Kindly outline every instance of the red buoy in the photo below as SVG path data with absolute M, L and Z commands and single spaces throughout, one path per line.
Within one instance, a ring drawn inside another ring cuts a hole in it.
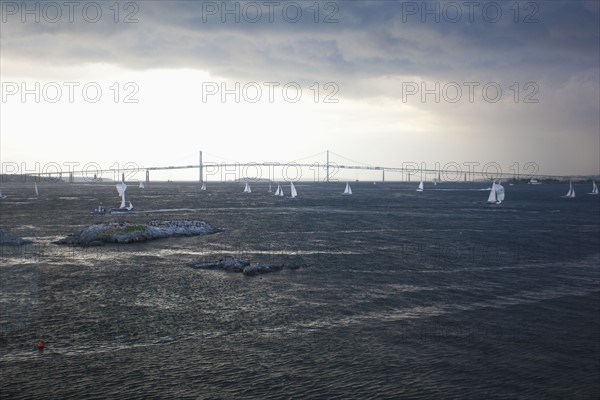
M 40 350 L 43 350 L 44 348 L 44 343 L 41 341 L 40 340 L 37 344 L 37 348 Z

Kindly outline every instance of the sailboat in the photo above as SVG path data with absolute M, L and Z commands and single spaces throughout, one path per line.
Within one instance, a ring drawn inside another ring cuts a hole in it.
M 201 187 L 200 190 L 205 191 L 207 190 L 205 182 L 203 182 Z
M 139 187 L 140 189 L 144 189 L 145 187 L 142 181 L 139 182 Z
M 347 183 L 344 191 L 342 194 L 345 195 L 352 195 L 352 191 L 350 186 L 349 183 Z
M 131 202 L 129 200 L 129 204 L 130 205 L 126 206 L 125 193 L 127 189 L 127 185 L 122 181 L 122 182 L 116 184 L 116 187 L 118 192 L 121 197 L 121 203 L 119 208 L 114 208 L 109 212 L 118 214 L 121 213 L 126 213 L 133 210 L 133 206 Z
M 102 204 L 101 203 L 98 207 L 93 209 L 90 213 L 93 214 L 98 214 L 102 215 L 106 213 L 106 208 L 102 206 Z
M 39 196 L 39 192 L 38 189 L 37 184 L 38 183 L 34 182 L 35 195 L 38 196 Z
M 490 192 L 487 202 L 491 204 L 501 204 L 505 197 L 504 187 L 500 183 L 496 184 L 495 180 L 492 186 Z
M 416 191 L 420 192 L 424 191 L 424 185 L 423 181 L 420 181 L 418 188 L 417 187 Z
M 572 183 L 572 181 L 570 181 L 569 184 L 569 190 L 566 195 L 560 197 L 565 198 L 575 198 L 575 192 Z
M 291 196 L 289 197 L 293 198 L 296 198 L 298 194 L 297 193 L 296 189 L 293 183 L 294 182 L 290 182 Z
M 593 185 L 592 192 L 587 194 L 596 195 L 600 194 L 599 193 L 598 188 L 595 182 L 596 181 L 592 181 Z
M 251 193 L 251 190 L 249 185 L 247 181 L 243 192 L 244 193 Z
M 284 195 L 283 191 L 279 183 L 276 191 L 274 195 L 279 197 L 283 197 Z
M 505 198 L 505 190 L 500 181 L 496 185 L 496 195 L 498 203 L 499 205 Z
M 272 191 L 272 187 L 270 182 L 269 181 L 269 186 L 268 193 L 271 193 Z

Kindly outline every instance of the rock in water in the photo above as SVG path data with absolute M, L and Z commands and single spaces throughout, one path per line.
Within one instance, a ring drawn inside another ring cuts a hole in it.
M 27 240 L 25 240 L 17 236 L 11 234 L 7 231 L 0 227 L 0 245 L 7 246 L 19 246 L 31 243 L 31 241 Z
M 216 262 L 206 262 L 194 263 L 190 265 L 192 268 L 199 269 L 211 269 L 220 268 L 220 265 L 218 261 Z
M 256 265 L 254 266 L 248 265 L 250 266 L 246 266 L 243 270 L 243 274 L 247 276 L 253 276 L 258 274 L 259 272 L 259 270 L 257 266 Z
M 242 259 L 238 259 L 231 257 L 227 257 L 227 258 L 212 262 L 203 262 L 191 264 L 191 268 L 202 269 L 210 269 L 219 268 L 227 271 L 238 272 L 242 272 L 245 267 L 251 264 L 247 261 Z
M 245 267 L 249 266 L 250 264 L 249 262 L 245 260 L 228 257 L 219 261 L 219 264 L 222 269 L 229 271 L 237 272 L 241 272 L 243 271 Z
M 202 269 L 213 269 L 218 268 L 232 272 L 241 272 L 247 276 L 252 276 L 281 270 L 284 268 L 284 264 L 276 265 L 258 263 L 252 266 L 248 261 L 231 257 L 227 257 L 227 258 L 212 262 L 202 262 L 190 264 L 191 268 Z M 298 266 L 288 267 L 291 269 L 298 269 Z
M 142 242 L 155 239 L 180 236 L 193 236 L 211 234 L 217 232 L 214 228 L 205 222 L 197 220 L 180 220 L 178 221 L 152 221 L 147 224 L 135 224 L 127 222 L 118 222 L 95 224 L 54 243 L 61 244 L 85 246 L 99 245 L 109 243 L 118 243 L 122 244 L 127 243 Z
M 244 275 L 250 276 L 254 275 L 267 273 L 276 271 L 280 271 L 283 267 L 283 265 L 277 265 L 265 264 L 257 263 L 256 265 L 250 266 L 245 267 L 243 271 Z

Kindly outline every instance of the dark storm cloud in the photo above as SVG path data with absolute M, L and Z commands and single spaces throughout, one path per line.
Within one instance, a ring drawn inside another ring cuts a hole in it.
M 135 3 L 140 9 L 126 8 L 122 2 L 117 24 L 111 3 L 101 3 L 103 14 L 99 22 L 91 23 L 82 18 L 82 10 L 74 11 L 74 22 L 70 22 L 63 6 L 63 16 L 56 24 L 46 21 L 42 13 L 41 23 L 34 23 L 30 14 L 26 23 L 21 23 L 22 11 L 8 15 L 9 8 L 3 5 L 2 42 L 2 59 L 47 65 L 75 65 L 89 63 L 107 63 L 133 69 L 174 68 L 198 68 L 229 79 L 245 81 L 296 81 L 302 83 L 318 81 L 337 81 L 345 88 L 344 95 L 357 96 L 384 94 L 364 83 L 374 79 L 417 77 L 432 81 L 497 81 L 507 85 L 515 81 L 542 81 L 547 85 L 559 85 L 586 71 L 598 69 L 598 3 L 571 1 L 518 2 L 450 2 L 360 1 L 320 2 L 316 24 L 315 2 L 249 2 L 151 1 Z M 43 10 L 45 2 L 17 2 L 18 7 Z M 302 17 L 292 23 L 297 5 L 303 6 Z M 251 22 L 256 16 L 257 4 L 262 14 L 258 22 Z M 124 23 L 128 17 L 138 23 Z M 90 2 L 80 2 L 80 9 Z M 238 11 L 228 14 L 225 9 Z
M 36 24 L 28 14 L 26 23 L 21 22 L 22 14 L 6 4 L 31 9 L 42 8 L 50 2 L 3 2 L 0 40 L 2 75 L 46 80 L 65 70 L 65 80 L 83 79 L 69 74 L 85 70 L 91 63 L 142 71 L 156 69 L 196 69 L 209 72 L 214 78 L 250 82 L 298 82 L 305 88 L 315 83 L 337 82 L 340 89 L 338 97 L 356 99 L 385 108 L 393 117 L 398 110 L 398 132 L 404 133 L 413 128 L 436 130 L 441 136 L 447 127 L 453 127 L 463 140 L 476 133 L 487 148 L 494 140 L 506 143 L 506 154 L 539 148 L 537 157 L 554 160 L 565 157 L 560 148 L 553 151 L 538 146 L 539 142 L 550 138 L 564 146 L 561 136 L 567 135 L 572 144 L 568 159 L 598 166 L 598 148 L 600 2 L 595 1 L 342 1 L 279 1 L 272 16 L 267 1 L 217 2 L 186 1 L 80 2 L 72 23 L 65 14 L 56 24 L 43 19 Z M 500 103 L 457 104 L 423 101 L 417 96 L 404 108 L 402 88 L 408 82 L 434 84 L 452 82 L 499 82 L 505 94 Z M 82 18 L 81 8 L 91 3 L 100 5 L 104 14 L 96 23 Z M 523 104 L 524 86 L 531 81 L 537 85 L 539 103 Z M 516 82 L 521 86 L 520 102 L 512 103 L 510 87 Z M 224 4 L 230 9 L 249 10 L 251 14 L 235 16 L 221 12 Z M 252 7 L 256 5 L 261 8 L 262 17 L 253 23 Z M 302 5 L 302 17 L 293 23 L 295 5 Z M 114 22 L 114 3 L 120 6 L 118 21 Z M 291 4 L 290 12 L 284 17 L 281 10 Z M 473 152 L 480 155 L 482 147 L 473 147 Z M 320 11 L 315 24 L 315 3 Z M 523 146 L 514 144 L 529 140 Z

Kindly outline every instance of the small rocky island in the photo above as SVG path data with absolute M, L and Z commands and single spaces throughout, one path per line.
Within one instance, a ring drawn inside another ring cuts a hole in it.
M 10 233 L 4 229 L 0 227 L 0 245 L 5 246 L 19 246 L 31 243 L 31 241 L 23 239 Z
M 206 222 L 199 220 L 155 220 L 144 224 L 136 224 L 128 222 L 121 222 L 101 223 L 89 226 L 78 232 L 70 235 L 65 238 L 55 242 L 56 244 L 86 246 L 101 246 L 106 244 L 115 243 L 122 244 L 144 242 L 149 240 L 172 237 L 183 236 L 194 236 L 212 234 L 218 231 Z
M 271 272 L 280 271 L 285 268 L 293 270 L 300 268 L 295 265 L 289 266 L 282 264 L 276 265 L 270 264 L 258 263 L 253 265 L 248 261 L 231 257 L 226 258 L 212 262 L 206 262 L 194 263 L 190 265 L 192 268 L 199 269 L 221 269 L 225 271 L 242 273 L 247 276 L 252 276 Z

